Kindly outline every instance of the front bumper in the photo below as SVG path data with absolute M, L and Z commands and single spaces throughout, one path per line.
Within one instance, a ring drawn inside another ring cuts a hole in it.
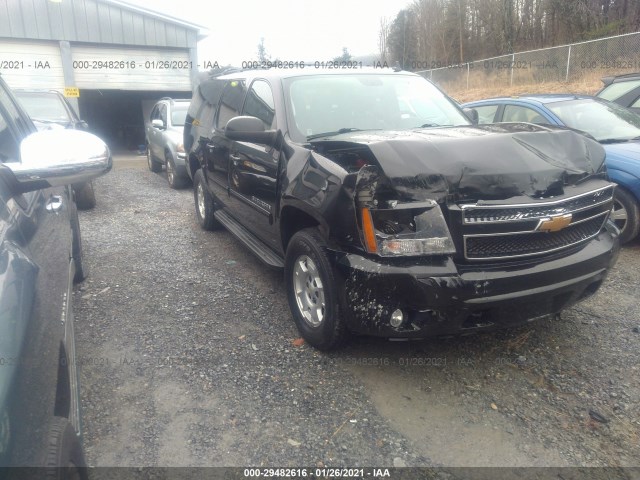
M 607 227 L 596 237 L 578 249 L 548 259 L 509 265 L 457 265 L 451 258 L 443 257 L 430 263 L 417 264 L 406 259 L 403 264 L 382 261 L 349 253 L 337 253 L 336 264 L 342 294 L 341 307 L 349 328 L 353 332 L 377 336 L 413 338 L 464 333 L 516 325 L 559 312 L 596 292 L 611 267 L 615 264 L 619 251 L 618 234 L 614 226 L 607 222 Z M 392 327 L 389 323 L 391 312 L 402 309 L 405 320 L 400 327 Z

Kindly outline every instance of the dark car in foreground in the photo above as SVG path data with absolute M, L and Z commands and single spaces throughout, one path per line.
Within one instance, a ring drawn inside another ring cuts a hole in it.
M 565 126 L 586 133 L 602 144 L 606 152 L 606 164 L 609 178 L 618 185 L 614 199 L 613 219 L 621 231 L 620 236 L 621 243 L 626 243 L 636 238 L 640 229 L 640 116 L 611 102 L 584 95 L 555 94 L 497 98 L 465 103 L 464 107 L 477 110 L 480 124 L 499 122 L 528 122 L 538 124 Z
M 183 140 L 183 130 L 189 104 L 189 100 L 179 100 L 166 97 L 158 101 L 154 106 L 150 114 L 149 122 L 146 126 L 147 152 L 148 168 L 155 173 L 162 171 L 162 166 L 166 165 L 167 180 L 170 187 L 175 189 L 183 187 L 189 183 L 189 178 L 185 164 L 186 156 Z
M 600 91 L 596 93 L 596 96 L 603 99 L 612 101 L 629 109 L 635 113 L 640 114 L 640 72 L 607 77 L 601 78 L 604 86 Z
M 86 132 L 65 129 L 38 131 L 0 76 L 0 467 L 17 466 L 39 467 L 34 470 L 0 468 L 2 478 L 86 478 L 80 435 L 80 414 L 71 295 L 73 282 L 85 278 L 79 220 L 70 184 L 89 180 L 108 171 L 112 163 L 108 148 L 100 139 Z
M 14 93 L 39 130 L 46 130 L 58 128 L 72 129 L 85 131 L 89 130 L 88 124 L 80 118 L 73 108 L 62 94 L 55 90 L 16 90 Z M 96 199 L 92 181 L 73 184 L 78 209 L 90 209 L 95 207 Z
M 617 229 L 609 220 L 615 186 L 606 179 L 603 148 L 596 142 L 575 132 L 527 124 L 474 126 L 454 103 L 426 79 L 411 73 L 377 69 L 339 70 L 250 70 L 211 78 L 199 87 L 215 112 L 210 133 L 192 142 L 189 159 L 197 218 L 205 230 L 224 226 L 265 263 L 283 268 L 289 304 L 298 329 L 307 342 L 319 349 L 336 348 L 351 332 L 388 337 L 414 338 L 473 332 L 522 323 L 556 313 L 596 292 L 619 253 Z M 197 115 L 190 120 L 195 126 L 210 121 Z

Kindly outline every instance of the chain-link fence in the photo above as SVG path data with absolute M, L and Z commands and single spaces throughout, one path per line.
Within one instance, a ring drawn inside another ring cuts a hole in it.
M 509 87 L 554 82 L 572 82 L 594 76 L 602 77 L 624 73 L 640 72 L 640 32 L 636 32 L 607 38 L 548 48 L 516 53 L 477 61 L 418 72 L 444 88 L 458 90 L 491 87 Z

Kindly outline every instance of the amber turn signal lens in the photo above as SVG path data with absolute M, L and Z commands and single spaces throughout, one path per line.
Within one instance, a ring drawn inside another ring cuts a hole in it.
M 377 253 L 377 246 L 374 227 L 372 218 L 370 210 L 367 208 L 362 208 L 362 226 L 363 230 L 365 247 L 368 253 Z

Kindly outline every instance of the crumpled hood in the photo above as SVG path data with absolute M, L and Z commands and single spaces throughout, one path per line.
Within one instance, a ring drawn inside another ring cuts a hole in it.
M 442 199 L 449 194 L 456 194 L 457 199 L 476 200 L 506 199 L 517 196 L 541 197 L 562 194 L 564 185 L 576 184 L 599 171 L 604 163 L 605 153 L 601 145 L 586 137 L 564 129 L 557 130 L 528 124 L 501 124 L 477 126 L 440 128 L 393 132 L 354 132 L 316 140 L 311 143 L 331 142 L 366 145 L 374 155 L 385 175 L 399 194 L 409 200 Z

